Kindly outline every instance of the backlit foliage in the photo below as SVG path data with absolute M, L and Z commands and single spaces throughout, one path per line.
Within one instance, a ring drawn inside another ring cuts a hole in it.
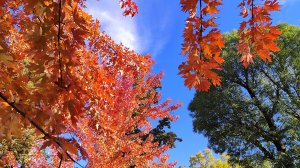
M 213 155 L 211 150 L 210 149 L 206 149 L 202 152 L 200 152 L 195 155 L 190 157 L 190 168 L 240 168 L 242 167 L 237 164 L 230 164 L 229 161 L 229 156 L 225 155 L 227 154 L 223 154 L 218 158 L 216 159 Z
M 140 55 L 122 45 L 117 44 L 108 36 L 99 30 L 100 22 L 84 11 L 85 0 L 0 0 L 0 72 L 1 76 L 0 87 L 0 111 L 0 139 L 9 141 L 19 137 L 25 128 L 35 128 L 37 136 L 41 137 L 31 149 L 29 161 L 30 167 L 72 167 L 82 160 L 87 160 L 87 167 L 170 167 L 175 163 L 166 163 L 168 156 L 163 153 L 168 150 L 169 145 L 159 145 L 149 133 L 152 129 L 150 120 L 168 118 L 173 122 L 176 118 L 169 113 L 178 108 L 178 104 L 169 106 L 170 100 L 160 103 L 161 94 L 156 90 L 161 86 L 160 82 L 162 74 L 154 74 L 150 72 L 154 62 L 149 55 Z M 120 3 L 125 15 L 134 16 L 137 12 L 137 6 L 132 0 L 121 0 Z M 12 152 L 7 152 L 1 159 L 1 163 L 15 167 L 17 166 L 15 158 Z M 134 132 L 138 127 L 140 132 Z
M 222 49 L 224 46 L 224 41 L 216 22 L 219 12 L 218 6 L 222 5 L 222 0 L 181 0 L 182 10 L 189 13 L 189 16 L 186 20 L 186 26 L 183 33 L 184 41 L 182 45 L 182 54 L 186 56 L 187 61 L 182 63 L 179 67 L 180 73 L 185 79 L 185 84 L 190 90 L 193 86 L 196 90 L 203 91 L 208 91 L 211 84 L 217 86 L 221 84 L 221 78 L 215 71 L 221 70 L 221 66 L 224 60 L 220 54 Z M 272 52 L 280 51 L 279 49 L 274 41 L 279 38 L 280 32 L 276 26 L 272 26 L 271 23 L 270 12 L 279 10 L 279 4 L 277 0 L 242 0 L 238 5 L 242 10 L 240 14 L 247 21 L 242 21 L 239 29 L 240 41 L 237 47 L 238 51 L 243 55 L 240 60 L 247 69 L 249 63 L 252 63 L 254 58 L 258 56 L 265 61 L 271 61 Z

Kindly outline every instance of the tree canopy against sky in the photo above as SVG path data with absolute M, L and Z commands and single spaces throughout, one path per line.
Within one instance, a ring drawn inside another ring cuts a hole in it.
M 11 57 L 7 57 L 5 59 L 6 64 L 9 64 L 10 61 L 11 61 Z M 130 7 L 133 7 L 135 9 L 136 6 L 135 5 L 132 5 L 132 3 L 128 3 L 126 5 L 130 6 Z M 43 28 L 39 30 L 35 30 L 35 34 L 36 32 L 43 32 Z M 127 12 L 128 14 L 133 14 L 132 11 L 129 11 Z M 37 7 L 36 9 L 40 9 Z M 64 82 L 60 82 L 60 84 Z M 43 7 L 43 6 L 40 6 L 40 7 Z M 72 30 L 76 32 L 75 30 Z M 43 11 L 44 9 L 42 8 Z M 79 32 L 77 31 L 77 33 Z M 131 9 L 129 8 L 129 9 Z M 81 33 L 83 33 L 81 32 Z M 58 39 L 60 39 L 58 38 Z M 5 2 L 5 1 L 4 1 Z M 6 19 L 6 18 L 5 18 Z M 8 20 L 9 20 L 9 19 Z M 72 32 L 73 33 L 73 32 Z M 76 34 L 76 33 L 75 33 Z M 77 34 L 78 35 L 78 34 Z M 80 35 L 79 35 L 80 36 Z M 61 72 L 62 72 L 62 71 Z M 26 82 L 25 82 L 26 83 Z M 58 83 L 58 82 L 57 82 Z
M 173 146 L 177 135 L 171 134 L 165 136 L 159 135 L 164 133 L 161 127 L 167 126 L 168 122 L 177 119 L 169 112 L 181 106 L 177 104 L 169 106 L 170 100 L 158 103 L 161 95 L 158 91 L 163 73 L 155 74 L 149 72 L 154 62 L 149 55 L 142 56 L 123 46 L 115 44 L 113 40 L 104 33 L 99 31 L 99 21 L 95 20 L 83 10 L 85 1 L 69 1 L 19 0 L 17 1 L 1 1 L 0 43 L 1 77 L 1 125 L 0 139 L 10 141 L 19 137 L 25 128 L 34 128 L 38 136 L 42 136 L 32 149 L 30 156 L 30 167 L 59 167 L 80 166 L 79 160 L 87 160 L 87 167 L 128 167 L 133 166 L 170 167 L 175 163 L 166 163 L 168 156 L 163 153 Z M 122 1 L 124 11 L 124 15 L 134 15 L 137 9 L 132 1 Z M 14 155 L 8 152 L 1 155 L 1 164 L 16 165 L 13 159 Z M 162 123 L 157 129 L 153 129 L 150 120 L 161 119 Z M 47 153 L 46 157 L 43 152 L 44 148 Z
M 299 90 L 300 86 L 299 80 L 300 76 L 300 28 L 285 24 L 278 25 L 283 32 L 278 41 L 281 51 L 274 53 L 273 63 L 267 63 L 257 60 L 246 69 L 237 61 L 239 56 L 235 48 L 239 38 L 236 31 L 232 33 L 225 34 L 225 47 L 222 52 L 226 61 L 222 67 L 224 69 L 219 73 L 222 77 L 222 86 L 212 87 L 210 91 L 206 93 L 198 91 L 189 106 L 193 119 L 194 131 L 205 134 L 209 141 L 209 145 L 214 151 L 222 153 L 225 152 L 232 157 L 232 160 L 239 162 L 243 165 L 250 166 L 251 162 L 258 163 L 268 160 L 277 167 L 294 167 L 300 164 L 300 148 L 299 144 L 300 138 Z
M 224 154 L 219 158 L 215 159 L 215 158 L 213 155 L 211 150 L 207 149 L 206 149 L 202 152 L 200 152 L 195 155 L 190 157 L 190 163 L 189 167 L 192 168 L 220 168 L 218 167 L 225 168 L 240 168 L 240 166 L 236 164 L 230 164 L 228 160 L 230 158 Z
M 244 167 L 236 163 L 232 163 L 230 162 L 230 158 L 229 156 L 225 154 L 221 154 L 218 158 L 216 158 L 213 156 L 213 152 L 209 149 L 205 149 L 204 151 L 200 152 L 199 152 L 195 155 L 190 157 L 190 168 L 244 168 Z M 270 161 L 266 161 L 262 163 L 257 163 L 256 165 L 252 165 L 253 168 L 272 168 L 272 164 Z

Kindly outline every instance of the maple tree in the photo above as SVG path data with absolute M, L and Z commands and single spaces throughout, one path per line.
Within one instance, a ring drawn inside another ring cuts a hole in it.
M 24 129 L 33 128 L 39 138 L 30 149 L 28 163 L 30 167 L 72 167 L 76 164 L 82 166 L 78 161 L 87 160 L 87 167 L 172 167 L 175 163 L 166 163 L 168 156 L 164 154 L 177 138 L 173 134 L 169 135 L 173 140 L 167 141 L 162 137 L 156 136 L 162 132 L 160 127 L 154 132 L 150 120 L 177 120 L 170 112 L 178 108 L 180 104 L 170 105 L 170 100 L 159 103 L 161 95 L 157 90 L 161 85 L 162 73 L 156 74 L 151 73 L 151 69 L 154 62 L 149 55 L 142 56 L 120 44 L 116 44 L 109 36 L 99 30 L 100 22 L 84 11 L 85 5 L 85 0 L 1 0 L 0 5 L 0 71 L 1 77 L 0 86 L 0 114 L 0 139 L 9 142 L 21 136 Z M 120 0 L 121 6 L 124 10 L 124 15 L 134 16 L 138 12 L 136 4 L 131 0 Z M 17 159 L 13 152 L 9 151 L 1 156 L 0 164 L 9 166 L 18 167 Z
M 217 86 L 221 84 L 221 77 L 215 72 L 220 70 L 224 61 L 221 55 L 221 51 L 224 46 L 224 40 L 217 26 L 216 20 L 219 13 L 218 7 L 222 4 L 222 0 L 179 0 L 182 6 L 182 10 L 189 13 L 189 16 L 186 20 L 186 26 L 183 33 L 184 41 L 182 45 L 182 54 L 186 56 L 187 61 L 182 63 L 179 67 L 180 73 L 185 79 L 185 84 L 190 90 L 193 86 L 196 90 L 203 91 L 208 91 L 211 85 Z M 271 21 L 270 12 L 274 11 L 278 11 L 280 6 L 278 0 L 243 0 L 237 5 L 242 9 L 240 14 L 246 21 L 241 22 L 239 30 L 240 40 L 237 46 L 238 52 L 242 55 L 240 60 L 247 69 L 249 63 L 252 63 L 254 58 L 258 56 L 265 61 L 271 61 L 272 52 L 280 51 L 275 42 L 275 40 L 279 38 L 280 32 L 276 26 L 272 26 Z
M 151 133 L 151 124 L 148 119 L 160 119 L 167 118 L 173 121 L 176 119 L 169 112 L 177 108 L 178 104 L 169 106 L 170 100 L 156 105 L 161 96 L 155 88 L 160 87 L 160 81 L 162 74 L 153 75 L 150 71 L 154 62 L 149 55 L 142 56 L 120 44 L 116 44 L 112 39 L 103 32 L 99 31 L 100 22 L 92 19 L 90 15 L 84 11 L 85 5 L 85 0 L 0 0 L 0 67 L 1 80 L 0 84 L 1 112 L 1 124 L 0 139 L 10 139 L 20 136 L 23 129 L 30 127 L 35 128 L 38 135 L 43 135 L 43 139 L 37 142 L 33 149 L 33 158 L 40 158 L 36 161 L 32 160 L 31 164 L 38 167 L 48 165 L 69 166 L 78 160 L 83 159 L 88 159 L 88 166 L 111 164 L 121 166 L 141 165 L 146 166 L 173 166 L 166 163 L 166 156 L 162 154 L 168 149 L 168 145 L 160 146 Z M 211 84 L 220 85 L 221 81 L 220 77 L 215 71 L 221 70 L 221 65 L 224 61 L 220 54 L 224 44 L 221 33 L 217 28 L 214 15 L 219 13 L 218 8 L 221 4 L 221 0 L 181 0 L 182 10 L 190 13 L 185 29 L 182 54 L 187 56 L 187 62 L 179 66 L 180 72 L 186 80 L 184 84 L 190 88 L 194 87 L 198 90 L 208 90 Z M 243 0 L 239 5 L 242 9 L 241 16 L 249 20 L 241 23 L 239 33 L 241 38 L 237 48 L 242 55 L 241 60 L 246 68 L 258 54 L 264 60 L 270 61 L 271 53 L 280 50 L 274 42 L 280 33 L 276 26 L 272 26 L 269 12 L 279 10 L 278 0 L 265 0 L 260 4 L 254 0 Z M 134 0 L 119 0 L 124 15 L 135 16 L 138 12 L 138 8 Z M 51 151 L 51 161 L 47 160 L 41 152 L 40 148 Z M 138 128 L 139 132 L 133 132 Z M 11 153 L 7 157 L 13 157 Z

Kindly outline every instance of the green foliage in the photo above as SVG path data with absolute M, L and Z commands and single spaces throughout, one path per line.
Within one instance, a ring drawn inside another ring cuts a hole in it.
M 190 157 L 190 168 L 242 168 L 237 164 L 235 164 L 233 165 L 228 162 L 229 156 L 222 154 L 220 158 L 216 159 L 214 157 L 211 150 L 207 149 L 206 149 L 202 152 L 200 152 L 195 155 Z
M 158 142 L 158 146 L 167 145 L 171 148 L 175 148 L 175 142 L 177 141 L 181 142 L 182 140 L 182 139 L 177 137 L 177 135 L 173 132 L 172 131 L 168 132 L 163 128 L 168 127 L 166 128 L 170 129 L 171 120 L 168 118 L 164 118 L 160 120 L 159 119 L 159 124 L 153 129 L 149 132 L 154 136 L 154 142 Z
M 169 129 L 171 128 L 171 119 L 167 118 L 160 119 L 158 125 L 154 128 L 147 134 L 141 137 L 141 138 L 144 142 L 150 135 L 153 136 L 153 143 L 157 143 L 159 148 L 160 147 L 164 145 L 170 146 L 168 147 L 173 148 L 177 147 L 175 145 L 176 140 L 177 141 L 182 142 L 182 139 L 178 137 L 177 136 L 174 132 L 170 131 L 166 131 L 166 128 Z M 128 135 L 135 134 L 140 132 L 141 130 L 138 128 L 137 128 L 132 132 L 126 134 Z
M 265 63 L 257 59 L 254 64 L 245 69 L 238 61 L 239 57 L 235 48 L 239 38 L 236 32 L 229 33 L 225 34 L 225 48 L 223 52 L 225 59 L 223 70 L 220 74 L 222 77 L 222 85 L 218 87 L 214 87 L 208 92 L 197 92 L 189 106 L 193 120 L 194 131 L 204 134 L 209 140 L 209 147 L 218 153 L 222 153 L 226 152 L 231 158 L 230 160 L 246 167 L 254 167 L 268 162 L 269 161 L 276 167 L 294 167 L 300 164 L 300 102 L 299 96 L 300 92 L 300 28 L 282 23 L 279 27 L 282 31 L 282 35 L 278 41 L 281 51 L 274 53 L 273 63 Z
M 11 140 L 3 139 L 0 143 L 0 158 L 4 155 L 9 152 L 12 152 L 17 161 L 20 165 L 22 167 L 28 167 L 29 153 L 31 148 L 34 144 L 35 140 L 37 139 L 36 135 L 32 129 L 26 129 L 28 130 L 24 130 L 22 135 L 18 138 L 12 138 Z

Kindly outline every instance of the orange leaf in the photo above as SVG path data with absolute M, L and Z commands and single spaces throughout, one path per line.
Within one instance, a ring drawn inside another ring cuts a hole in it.
M 63 148 L 69 153 L 72 154 L 78 154 L 78 151 L 77 146 L 76 148 L 72 142 L 68 142 L 67 140 L 63 140 L 61 141 L 62 143 Z

